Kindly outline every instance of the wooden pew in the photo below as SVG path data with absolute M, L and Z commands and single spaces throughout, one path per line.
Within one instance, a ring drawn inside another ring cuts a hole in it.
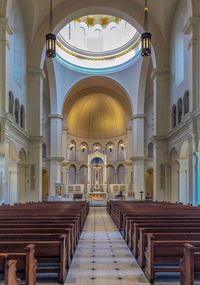
M 190 234 L 186 233 L 155 233 L 153 234 L 149 233 L 147 238 L 148 238 L 147 246 L 145 252 L 145 266 L 144 271 L 149 282 L 154 282 L 156 273 L 159 272 L 180 272 L 180 260 L 183 256 L 183 251 L 185 243 L 195 242 L 200 240 L 200 233 L 194 233 Z
M 27 246 L 26 247 L 26 248 L 21 251 L 16 252 L 8 251 L 4 253 L 0 253 L 0 273 L 5 274 L 5 281 L 10 283 L 11 285 L 11 280 L 21 280 L 18 278 L 25 278 L 26 285 L 35 285 L 36 283 L 36 268 L 37 264 L 36 260 L 34 256 L 35 250 L 35 245 L 31 244 Z M 17 262 L 11 262 L 10 264 L 9 260 L 14 260 Z M 8 267 L 5 266 L 7 263 Z
M 17 278 L 16 273 L 16 268 L 17 260 L 8 260 L 6 261 L 5 270 L 6 271 L 5 278 L 5 285 L 21 285 L 21 283 L 19 279 Z
M 184 247 L 183 259 L 181 259 L 180 264 L 180 285 L 189 285 L 187 284 L 193 285 L 195 284 L 195 280 L 196 276 L 200 277 L 200 241 L 199 243 L 185 244 Z

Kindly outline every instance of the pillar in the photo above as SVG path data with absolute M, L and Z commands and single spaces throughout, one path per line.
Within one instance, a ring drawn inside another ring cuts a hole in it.
M 31 172 L 31 185 L 29 193 L 29 200 L 34 201 L 42 200 L 42 129 L 43 99 L 43 81 L 45 77 L 44 73 L 41 69 L 37 68 L 28 68 L 28 96 L 29 116 L 27 124 L 28 124 L 27 129 L 30 136 L 30 160 L 31 166 L 30 164 Z
M 153 143 L 153 165 L 154 175 L 153 180 L 154 182 L 153 199 L 161 201 L 167 199 L 167 189 L 165 189 L 165 166 L 167 162 L 167 138 L 166 138 L 169 128 L 169 67 L 159 67 L 161 68 L 154 69 L 152 73 L 153 87 L 153 100 L 154 120 Z
M 61 178 L 61 170 L 62 162 L 64 159 L 62 155 L 62 115 L 58 114 L 51 114 L 49 115 L 50 121 L 51 137 L 50 142 L 50 158 L 49 156 L 50 164 L 50 186 L 49 193 L 51 196 L 55 196 L 55 183 L 62 183 Z
M 133 187 L 134 195 L 135 199 L 140 199 L 141 197 L 140 191 L 144 192 L 143 197 L 147 196 L 145 194 L 145 180 L 144 159 L 144 121 L 145 115 L 143 114 L 134 114 L 132 118 L 133 141 L 133 155 L 131 158 L 133 166 Z
M 197 204 L 200 205 L 200 152 L 197 152 L 196 155 L 197 165 L 196 163 L 197 171 Z
M 188 159 L 180 159 L 178 160 L 179 164 L 179 202 L 185 203 L 186 204 L 189 200 L 189 182 L 188 180 L 189 176 L 188 169 L 189 171 Z

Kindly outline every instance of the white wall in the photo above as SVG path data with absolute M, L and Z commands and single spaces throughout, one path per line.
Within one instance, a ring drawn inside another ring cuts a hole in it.
M 191 84 L 192 86 L 192 80 L 191 76 L 192 76 L 191 68 L 192 64 L 191 55 L 191 49 L 188 49 L 189 42 L 192 36 L 185 35 L 183 32 L 184 25 L 187 23 L 189 17 L 188 12 L 186 0 L 180 0 L 176 11 L 172 28 L 171 39 L 170 58 L 171 64 L 170 69 L 171 73 L 170 100 L 170 105 L 169 120 L 171 115 L 171 108 L 174 103 L 176 105 L 179 97 L 183 98 L 185 91 L 187 90 L 191 91 L 192 89 Z M 182 73 L 181 68 L 182 64 L 184 69 L 183 72 L 183 78 L 181 74 Z M 182 51 L 181 50 L 183 47 L 183 54 L 181 55 Z

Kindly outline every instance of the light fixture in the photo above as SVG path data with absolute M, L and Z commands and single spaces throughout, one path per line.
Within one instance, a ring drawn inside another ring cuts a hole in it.
M 50 30 L 48 34 L 46 36 L 46 56 L 50 58 L 52 58 L 56 57 L 56 35 L 52 33 L 52 0 L 50 0 L 50 11 L 49 26 L 49 30 Z
M 110 152 L 112 152 L 112 148 L 113 148 L 111 144 L 110 143 L 108 147 Z
M 86 147 L 83 143 L 82 148 L 82 152 L 84 152 Z
M 70 149 L 71 151 L 74 147 L 74 142 L 71 142 L 70 145 Z
M 144 56 L 150 56 L 151 54 L 151 34 L 152 33 L 148 32 L 148 11 L 147 0 L 145 0 L 144 15 L 144 32 L 141 36 L 141 55 Z
M 98 151 L 99 147 L 97 144 L 95 147 L 96 151 Z
M 124 144 L 122 141 L 120 144 L 121 149 L 124 150 L 125 145 Z

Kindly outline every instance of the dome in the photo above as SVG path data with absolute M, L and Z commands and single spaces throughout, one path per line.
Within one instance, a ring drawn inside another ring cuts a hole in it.
M 140 49 L 140 34 L 133 26 L 123 19 L 114 16 L 104 15 L 90 15 L 73 20 L 61 29 L 57 36 L 57 50 L 58 60 L 61 59 L 69 64 L 81 67 L 93 69 L 104 69 L 120 65 L 134 58 L 138 53 Z
M 83 97 L 76 101 L 72 107 L 68 115 L 68 133 L 73 136 L 85 138 L 90 139 L 101 139 L 121 136 L 126 133 L 127 123 L 126 115 L 124 110 L 118 101 L 112 97 L 106 94 L 100 93 L 90 94 Z

